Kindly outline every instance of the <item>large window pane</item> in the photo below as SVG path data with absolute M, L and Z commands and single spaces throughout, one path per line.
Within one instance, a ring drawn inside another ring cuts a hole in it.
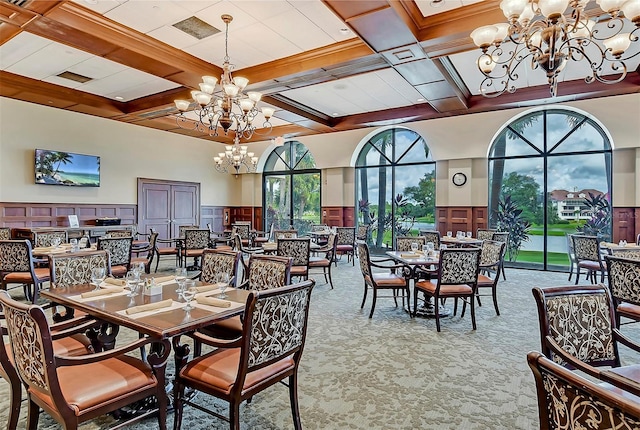
M 311 231 L 311 225 L 320 223 L 320 173 L 310 173 L 308 174 L 297 174 L 292 176 L 293 180 L 293 208 L 294 218 L 293 225 L 300 235 L 304 235 Z

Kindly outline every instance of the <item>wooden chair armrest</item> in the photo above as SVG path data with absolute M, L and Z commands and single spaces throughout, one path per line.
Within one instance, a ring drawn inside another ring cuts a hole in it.
M 163 346 L 159 359 L 162 361 L 167 359 L 171 351 L 171 344 L 167 339 L 161 340 L 157 338 L 147 337 L 139 339 L 121 347 L 110 350 L 92 354 L 80 356 L 69 356 L 55 355 L 57 365 L 62 366 L 67 366 L 87 364 L 93 363 L 123 355 L 134 350 L 136 350 L 148 344 L 155 343 L 161 343 Z
M 35 258 L 35 256 L 32 260 L 34 264 L 48 264 L 48 259 L 44 258 Z
M 371 266 L 379 268 L 388 269 L 401 269 L 407 268 L 409 267 L 404 264 L 384 265 L 378 264 L 376 264 L 381 262 L 388 261 L 396 261 L 392 259 L 379 259 L 381 260 L 370 261 Z
M 620 332 L 621 331 L 617 328 L 616 327 L 613 331 L 614 338 L 621 343 L 627 347 L 635 351 L 636 352 L 640 352 L 640 344 L 636 343 L 636 342 Z
M 614 372 L 615 367 L 614 369 L 608 369 L 601 372 L 600 377 L 601 380 L 633 394 L 640 397 L 640 384 L 639 382 L 625 377 L 621 375 Z
M 192 338 L 205 344 L 211 346 L 218 348 L 236 348 L 241 346 L 242 342 L 242 336 L 235 339 L 228 340 L 215 338 L 204 334 L 200 332 L 193 332 L 188 335 Z
M 88 316 L 81 316 L 55 323 L 50 325 L 51 335 L 54 340 L 78 333 L 83 332 L 101 323 L 97 320 Z
M 576 369 L 580 370 L 591 376 L 596 378 L 601 379 L 601 371 L 594 367 L 580 360 L 572 355 L 568 353 L 563 349 L 560 346 L 550 335 L 547 335 L 545 339 L 547 344 L 554 354 L 559 356 L 571 366 Z

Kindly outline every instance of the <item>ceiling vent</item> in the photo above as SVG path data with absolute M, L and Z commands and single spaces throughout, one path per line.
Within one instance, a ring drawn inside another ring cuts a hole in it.
M 148 112 L 140 114 L 137 116 L 140 118 L 146 119 L 165 116 L 169 114 L 174 114 L 178 112 L 174 105 L 170 107 L 158 110 Z
M 174 27 L 200 40 L 215 34 L 220 33 L 220 30 L 216 28 L 196 17 L 193 16 L 182 21 L 173 24 Z
M 57 75 L 57 76 L 62 78 L 81 83 L 85 83 L 90 81 L 93 79 L 92 78 L 81 75 L 72 72 L 66 71 L 64 72 Z

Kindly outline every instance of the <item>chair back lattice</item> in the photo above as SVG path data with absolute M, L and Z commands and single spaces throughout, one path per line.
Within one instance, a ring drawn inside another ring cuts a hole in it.
M 480 256 L 481 252 L 480 248 L 451 248 L 440 251 L 440 258 L 439 277 L 438 281 L 439 285 L 472 284 L 476 285 L 478 277 Z
M 499 242 L 491 240 L 484 240 L 482 244 L 481 250 L 480 265 L 487 267 L 492 267 L 500 264 L 504 257 L 505 248 L 506 244 L 503 242 Z
M 599 242 L 597 236 L 572 235 L 573 245 L 574 252 L 577 260 L 580 261 L 586 260 L 589 261 L 600 261 L 600 257 Z
M 426 243 L 431 242 L 434 244 L 434 249 L 439 249 L 440 245 L 440 236 L 441 238 L 439 231 L 431 230 L 420 230 L 419 233 L 420 236 L 425 237 L 425 241 Z
M 0 273 L 13 272 L 29 272 L 31 269 L 31 254 L 32 250 L 30 242 L 27 240 L 0 240 Z
M 132 231 L 130 230 L 113 230 L 105 232 L 112 238 L 122 238 L 133 237 Z
M 274 256 L 251 255 L 248 266 L 248 288 L 251 290 L 265 290 L 280 287 L 290 283 L 290 273 L 292 262 L 291 258 Z
M 179 226 L 179 238 L 185 238 L 185 231 L 188 230 L 195 230 L 200 229 L 200 226 L 194 225 L 183 225 Z
M 368 245 L 363 241 L 359 241 L 357 244 L 358 253 L 361 272 L 365 280 L 365 282 L 370 281 L 371 277 L 370 256 Z
M 250 236 L 250 227 L 252 227 L 248 224 L 233 224 L 232 227 L 232 234 L 238 234 L 242 240 L 249 240 Z
M 631 303 L 636 305 L 640 305 L 640 260 L 631 260 L 615 256 L 605 256 L 607 264 L 609 279 L 609 285 L 611 294 L 616 301 L 622 301 Z
M 315 232 L 320 231 L 324 231 L 329 229 L 329 227 L 325 224 L 312 224 L 311 226 L 311 230 L 309 231 Z
M 185 232 L 185 249 L 189 250 L 196 249 L 203 249 L 208 247 L 210 239 L 210 234 L 209 230 L 205 229 L 186 229 Z
M 110 262 L 112 266 L 116 266 L 123 265 L 127 266 L 130 264 L 131 256 L 132 236 L 127 237 L 107 238 L 98 238 L 97 245 L 97 250 L 106 250 L 110 256 Z
M 368 239 L 368 236 L 370 228 L 370 224 L 361 224 L 357 226 L 356 235 L 356 240 L 360 240 L 365 241 Z
M 478 240 L 493 240 L 493 235 L 496 231 L 497 230 L 491 229 L 477 229 L 476 236 Z
M 309 264 L 310 252 L 310 238 L 293 238 L 291 239 L 278 239 L 277 244 L 277 255 L 283 257 L 292 257 L 292 266 L 306 266 Z
M 336 231 L 337 235 L 338 245 L 354 245 L 356 239 L 355 236 L 355 227 L 336 227 Z
M 411 243 L 418 243 L 418 249 L 422 251 L 422 246 L 426 244 L 426 238 L 422 236 L 407 236 L 403 237 L 396 237 L 396 251 L 403 252 L 407 251 L 411 251 Z
M 613 249 L 612 248 L 611 253 L 613 256 L 625 258 L 625 259 L 638 260 L 640 261 L 640 250 L 638 249 Z
M 200 280 L 205 283 L 213 283 L 217 281 L 216 276 L 221 273 L 226 273 L 229 277 L 229 281 L 233 280 L 236 275 L 241 256 L 241 252 L 224 250 L 208 249 L 203 252 L 202 259 L 202 265 L 200 277 Z
M 289 230 L 274 230 L 273 232 L 273 236 L 274 240 L 278 240 L 280 238 L 290 239 L 291 238 L 297 238 L 298 233 L 297 230 L 293 230 L 291 229 Z
M 581 286 L 534 288 L 533 293 L 538 307 L 543 353 L 559 364 L 564 364 L 564 360 L 556 354 L 552 353 L 545 340 L 547 335 L 553 338 L 564 351 L 582 361 L 593 366 L 613 365 L 613 363 L 619 363 L 617 347 L 613 337 L 613 330 L 615 326 L 614 311 L 611 297 L 606 287 L 602 285 L 592 286 Z
M 0 240 L 10 240 L 11 238 L 11 228 L 9 227 L 0 227 Z
M 548 359 L 538 352 L 530 352 L 527 356 L 528 363 L 534 375 L 537 390 L 540 430 L 571 429 L 635 429 L 640 428 L 640 406 L 635 402 L 626 399 L 619 393 L 602 387 L 574 372 L 560 366 Z
M 49 259 L 51 278 L 51 283 L 59 288 L 63 288 L 80 284 L 87 284 L 91 282 L 91 269 L 100 267 L 105 268 L 108 273 L 110 269 L 109 254 L 103 250 L 99 251 L 89 251 L 78 254 L 69 254 L 71 255 L 58 254 L 50 255 Z
M 492 240 L 494 241 L 507 243 L 508 241 L 509 236 L 509 232 L 494 232 L 491 239 Z
M 53 399 L 59 392 L 52 392 L 52 381 L 56 386 L 57 380 L 56 372 L 49 369 L 47 363 L 53 361 L 53 348 L 48 324 L 42 308 L 32 305 L 26 305 L 10 299 L 6 291 L 0 291 L 0 299 L 5 317 L 9 341 L 14 359 L 14 366 L 24 384 L 30 388 L 49 395 Z
M 302 350 L 305 341 L 311 292 L 314 285 L 314 280 L 266 291 L 258 292 L 249 299 L 245 313 L 246 334 L 248 334 L 243 356 L 246 357 L 248 372 L 275 362 Z
M 59 239 L 61 244 L 67 242 L 67 231 L 48 231 L 46 232 L 38 232 L 34 233 L 35 235 L 35 243 L 34 247 L 47 247 L 52 246 L 54 239 Z

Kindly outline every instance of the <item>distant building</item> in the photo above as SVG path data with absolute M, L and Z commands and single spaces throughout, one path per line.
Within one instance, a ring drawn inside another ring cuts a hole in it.
M 592 214 L 586 203 L 586 199 L 589 197 L 589 193 L 597 196 L 606 194 L 594 189 L 585 189 L 580 191 L 554 190 L 550 192 L 550 199 L 557 211 L 559 218 L 563 220 L 576 220 L 581 219 L 586 220 L 591 218 Z

